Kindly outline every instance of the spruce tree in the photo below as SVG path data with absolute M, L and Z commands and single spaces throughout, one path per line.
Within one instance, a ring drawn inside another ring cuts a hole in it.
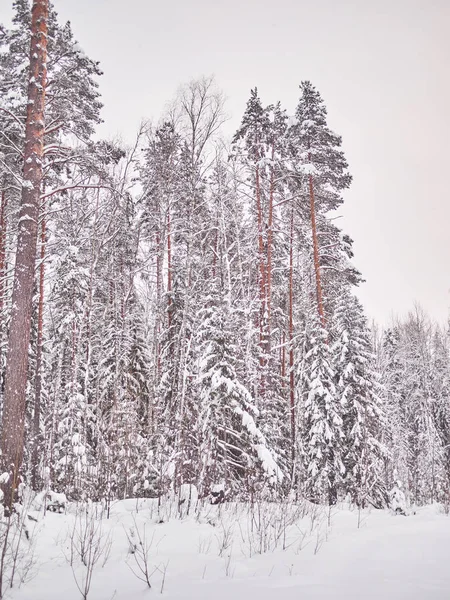
M 304 408 L 301 438 L 305 474 L 304 483 L 306 497 L 315 502 L 325 502 L 331 505 L 336 503 L 345 473 L 345 439 L 343 413 L 343 404 L 337 393 L 335 383 L 336 376 L 334 371 L 331 350 L 327 340 L 327 333 L 322 329 L 318 317 L 312 319 L 312 327 L 306 334 L 305 355 L 301 366 L 302 392 L 304 400 Z
M 199 331 L 200 344 L 199 365 L 200 403 L 199 427 L 202 434 L 200 458 L 202 465 L 201 483 L 210 489 L 212 484 L 224 483 L 229 491 L 236 495 L 241 495 L 242 483 L 254 491 L 263 481 L 273 485 L 282 480 L 282 475 L 274 456 L 256 422 L 259 414 L 250 394 L 243 384 L 238 380 L 235 365 L 236 348 L 234 344 L 229 319 L 229 312 L 226 304 L 210 298 L 201 314 L 202 325 Z
M 344 450 L 343 462 L 345 469 L 344 492 L 350 494 L 353 502 L 359 506 L 365 506 L 368 502 L 379 507 L 385 505 L 387 498 L 383 478 L 383 463 L 385 451 L 380 441 L 382 429 L 385 425 L 381 405 L 379 379 L 374 369 L 374 358 L 370 337 L 362 307 L 356 297 L 347 292 L 339 299 L 334 318 L 333 334 L 336 339 L 332 348 L 336 378 L 337 397 L 343 408 Z

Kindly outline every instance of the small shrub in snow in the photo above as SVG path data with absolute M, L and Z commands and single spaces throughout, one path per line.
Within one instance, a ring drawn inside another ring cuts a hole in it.
M 0 519 L 0 599 L 4 598 L 7 590 L 27 582 L 33 577 L 35 564 L 34 547 L 35 537 L 29 527 L 28 509 L 30 496 L 29 495 L 24 498 L 24 505 L 16 504 L 12 513 L 8 516 L 2 515 Z
M 140 528 L 137 524 L 136 519 L 133 515 L 133 521 L 134 527 L 126 532 L 127 538 L 129 545 L 129 552 L 133 559 L 133 565 L 127 564 L 132 572 L 137 578 L 145 583 L 150 588 L 152 587 L 151 582 L 151 578 L 155 570 L 150 564 L 150 555 L 153 545 L 155 532 L 149 537 L 147 533 L 145 523 Z
M 73 526 L 69 534 L 70 539 L 69 556 L 66 557 L 72 569 L 74 580 L 83 600 L 87 600 L 90 590 L 95 567 L 101 562 L 102 567 L 106 564 L 110 553 L 112 542 L 110 535 L 105 534 L 102 528 L 102 521 L 94 511 L 92 506 L 88 504 L 77 508 L 74 521 Z

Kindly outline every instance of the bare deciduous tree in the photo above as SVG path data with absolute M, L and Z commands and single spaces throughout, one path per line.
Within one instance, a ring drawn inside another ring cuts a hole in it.
M 185 138 L 190 151 L 193 170 L 199 169 L 201 174 L 208 168 L 214 157 L 214 148 L 211 143 L 222 125 L 227 119 L 224 109 L 225 98 L 223 92 L 218 89 L 214 77 L 210 76 L 191 81 L 179 89 L 177 96 L 169 110 L 170 119 L 176 128 Z M 211 161 L 207 160 L 211 149 Z

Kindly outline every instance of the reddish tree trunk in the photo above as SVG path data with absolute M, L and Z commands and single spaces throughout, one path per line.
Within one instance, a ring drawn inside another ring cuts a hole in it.
M 291 215 L 290 234 L 289 267 L 289 381 L 291 428 L 291 447 L 292 467 L 294 466 L 295 454 L 296 429 L 295 424 L 295 389 L 294 366 L 294 352 L 293 339 L 294 335 L 293 320 L 293 247 L 294 225 L 294 208 L 292 207 Z
M 168 268 L 167 279 L 168 301 L 168 328 L 170 331 L 172 320 L 172 266 L 171 243 L 171 230 L 170 209 L 168 209 L 167 216 L 167 244 Z
M 0 218 L 0 319 L 1 327 L 0 332 L 3 333 L 3 315 L 5 296 L 6 256 L 6 238 L 7 228 L 6 215 L 7 199 L 4 189 L 1 195 Z
M 28 365 L 28 357 L 32 312 L 32 304 L 40 196 L 43 174 L 44 114 L 46 79 L 48 0 L 33 0 L 31 26 L 30 64 L 25 139 L 22 197 L 19 218 L 19 228 L 12 298 L 12 306 L 6 368 L 3 422 L 1 439 L 2 461 L 2 470 L 9 474 L 8 481 L 3 483 L 4 501 L 5 508 L 11 509 L 23 459 L 24 438 L 25 401 Z
M 274 169 L 273 164 L 275 152 L 275 147 L 273 143 L 272 147 L 271 156 L 272 161 L 270 179 L 269 205 L 268 216 L 268 229 L 267 252 L 267 300 L 266 298 L 267 306 L 267 319 L 268 337 L 267 344 L 269 352 L 270 350 L 271 316 L 272 269 L 272 256 L 273 234 L 273 212 L 274 190 Z
M 318 313 L 322 327 L 325 328 L 326 324 L 323 302 L 323 297 L 321 279 L 319 253 L 317 232 L 316 219 L 314 188 L 312 175 L 309 175 L 310 210 L 311 216 L 313 247 L 314 265 L 316 284 L 316 294 Z
M 161 286 L 162 279 L 161 274 L 161 249 L 160 247 L 161 243 L 159 229 L 156 233 L 156 297 L 157 305 L 156 312 L 155 335 L 156 370 L 157 380 L 159 380 L 161 369 L 160 342 L 159 343 L 160 333 L 160 316 Z
M 35 382 L 35 397 L 33 421 L 33 446 L 31 466 L 32 468 L 32 488 L 37 491 L 39 478 L 38 475 L 39 459 L 40 437 L 41 391 L 42 393 L 42 357 L 43 335 L 44 286 L 45 278 L 45 255 L 46 233 L 45 202 L 43 199 L 41 207 L 41 248 L 40 252 L 39 285 L 38 317 L 36 363 Z
M 0 217 L 0 386 L 3 387 L 4 369 L 4 344 L 6 332 L 5 321 L 5 315 L 4 311 L 5 307 L 6 291 L 6 273 L 7 269 L 6 260 L 6 251 L 7 221 L 6 217 L 7 197 L 5 191 L 2 190 L 1 198 Z

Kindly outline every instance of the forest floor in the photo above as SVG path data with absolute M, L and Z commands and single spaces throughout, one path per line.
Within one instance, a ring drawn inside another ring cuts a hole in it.
M 273 600 L 275 594 L 284 600 L 443 600 L 450 599 L 450 519 L 438 505 L 418 509 L 407 516 L 395 515 L 388 511 L 350 509 L 346 506 L 333 507 L 332 511 L 306 504 L 296 505 L 259 503 L 252 506 L 240 504 L 206 505 L 187 514 L 185 502 L 180 516 L 176 503 L 165 502 L 159 510 L 154 500 L 127 500 L 112 504 L 109 520 L 97 505 L 87 511 L 70 504 L 64 514 L 39 511 L 35 505 L 29 513 L 36 521 L 25 518 L 30 539 L 22 542 L 17 555 L 13 589 L 6 589 L 13 567 L 14 535 L 5 559 L 3 574 L 5 596 L 17 600 L 76 600 L 85 597 L 91 600 L 138 600 L 152 598 L 210 600 Z M 87 596 L 83 596 L 86 579 L 91 572 L 91 585 Z M 146 564 L 151 588 L 135 575 L 145 579 Z M 26 580 L 19 587 L 21 576 Z

